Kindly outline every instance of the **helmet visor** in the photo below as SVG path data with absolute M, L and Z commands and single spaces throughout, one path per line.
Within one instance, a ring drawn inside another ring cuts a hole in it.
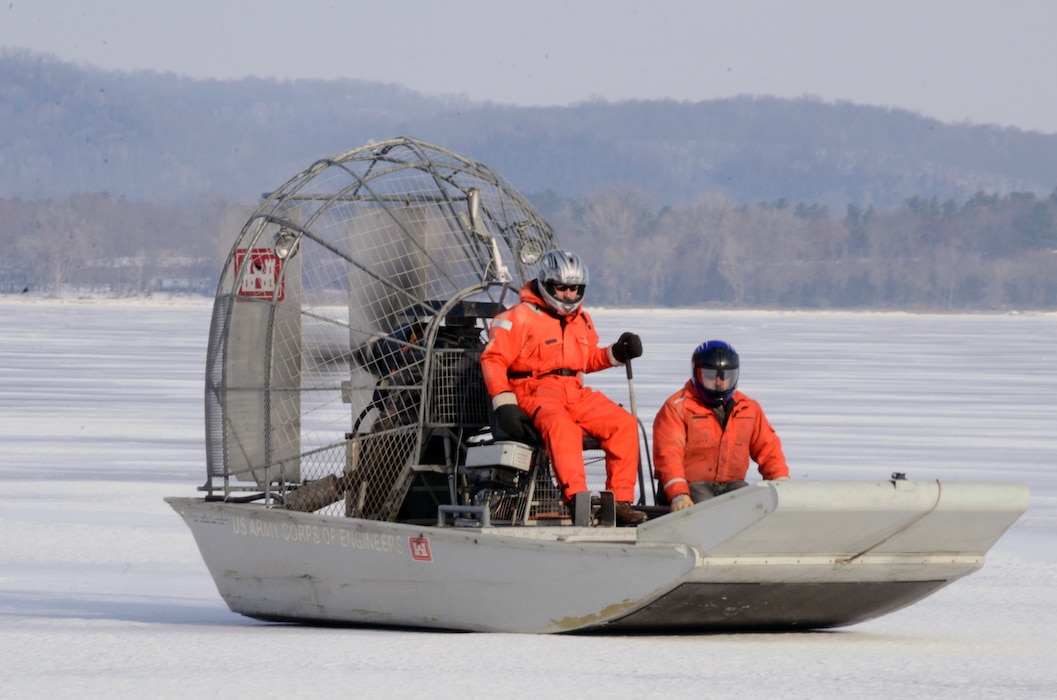
M 586 284 L 566 284 L 559 282 L 549 281 L 545 283 L 546 290 L 551 297 L 562 303 L 576 303 L 583 300 L 586 288 Z
M 717 369 L 705 367 L 700 367 L 695 370 L 696 379 L 699 385 L 707 391 L 722 393 L 728 391 L 737 384 L 739 373 L 739 368 L 725 369 Z

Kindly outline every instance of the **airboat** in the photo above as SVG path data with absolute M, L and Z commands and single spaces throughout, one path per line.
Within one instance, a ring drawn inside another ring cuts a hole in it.
M 982 567 L 987 551 L 1028 506 L 1027 488 L 1015 483 L 939 483 L 894 477 L 876 482 L 765 481 L 674 513 L 656 502 L 644 430 L 638 505 L 651 517 L 638 527 L 617 527 L 604 489 L 575 513 L 566 512 L 552 480 L 545 448 L 497 439 L 478 361 L 491 318 L 517 301 L 517 290 L 546 251 L 560 246 L 553 231 L 523 196 L 487 166 L 430 143 L 403 137 L 374 143 L 317 162 L 227 222 L 231 246 L 215 296 L 205 372 L 206 481 L 196 496 L 166 498 L 190 529 L 221 596 L 233 612 L 267 621 L 480 631 L 658 633 L 832 628 L 865 621 L 909 605 Z M 584 442 L 590 480 L 605 482 L 600 453 Z

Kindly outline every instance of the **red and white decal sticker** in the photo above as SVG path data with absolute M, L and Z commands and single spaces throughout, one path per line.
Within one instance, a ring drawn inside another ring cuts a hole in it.
M 409 537 L 409 546 L 412 558 L 417 561 L 432 561 L 432 557 L 428 539 L 424 538 Z
M 243 274 L 238 291 L 239 296 L 275 299 L 275 301 L 283 301 L 285 292 L 285 281 L 281 276 L 281 261 L 270 248 L 255 248 L 251 250 L 243 249 L 236 249 L 234 261 L 236 271 L 242 266 L 244 260 L 249 257 L 248 266 Z

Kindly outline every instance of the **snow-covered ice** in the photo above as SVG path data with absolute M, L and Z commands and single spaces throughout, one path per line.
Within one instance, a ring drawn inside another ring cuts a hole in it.
M 1022 481 L 1031 488 L 1031 507 L 994 547 L 983 569 L 913 606 L 867 623 L 828 632 L 665 636 L 543 636 L 320 628 L 262 623 L 230 613 L 218 595 L 187 528 L 162 498 L 190 494 L 204 481 L 203 377 L 211 302 L 206 300 L 86 301 L 0 299 L 0 698 L 281 697 L 684 697 L 1057 698 L 1057 315 L 956 315 L 658 310 L 594 310 L 604 343 L 628 329 L 641 333 L 647 353 L 633 366 L 637 410 L 647 425 L 666 396 L 686 381 L 692 347 L 709 337 L 729 340 L 742 354 L 742 390 L 760 400 L 783 440 L 794 478 L 880 480 L 899 470 L 918 480 Z M 630 388 L 622 370 L 594 374 L 592 384 L 627 403 Z

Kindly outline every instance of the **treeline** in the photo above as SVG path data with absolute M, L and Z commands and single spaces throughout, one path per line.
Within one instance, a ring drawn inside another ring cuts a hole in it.
M 787 309 L 885 309 L 952 311 L 1057 310 L 1057 190 L 1043 198 L 1031 193 L 977 194 L 963 202 L 915 197 L 892 209 L 852 206 L 836 216 L 824 205 L 774 200 L 747 207 L 719 195 L 704 195 L 683 206 L 659 206 L 655 194 L 634 187 L 601 190 L 581 199 L 565 199 L 550 191 L 530 197 L 566 247 L 583 252 L 591 272 L 591 304 L 620 307 L 708 307 Z M 99 194 L 38 201 L 0 199 L 0 243 L 9 253 L 0 264 L 0 292 L 58 294 L 75 288 L 125 296 L 164 291 L 213 293 L 225 251 L 218 248 L 219 223 L 229 204 L 218 200 L 195 200 L 176 205 L 130 202 Z
M 113 295 L 143 295 L 158 291 L 213 293 L 222 263 L 217 244 L 219 221 L 228 204 L 218 200 L 196 200 L 178 204 L 156 204 L 116 200 L 105 194 L 86 194 L 41 201 L 0 199 L 0 244 L 8 254 L 0 262 L 0 293 L 40 293 L 59 296 L 69 290 L 83 290 Z
M 537 198 L 564 245 L 584 252 L 590 262 L 592 302 L 620 306 L 669 307 L 720 306 L 777 309 L 880 309 L 974 311 L 1057 308 L 1057 189 L 1044 199 L 1028 192 L 1003 195 L 979 193 L 963 203 L 916 197 L 891 210 L 848 206 L 842 216 L 833 216 L 825 206 L 776 200 L 752 207 L 736 204 L 722 197 L 704 196 L 685 207 L 655 209 L 649 193 L 636 189 L 604 191 L 578 201 L 563 201 L 553 196 Z

